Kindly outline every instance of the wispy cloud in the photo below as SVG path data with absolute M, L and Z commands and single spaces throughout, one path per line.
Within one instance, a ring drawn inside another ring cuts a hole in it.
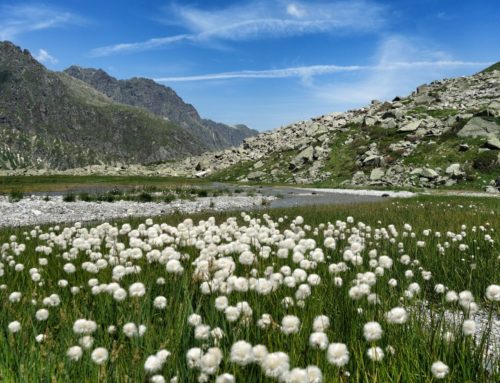
M 96 57 L 105 56 L 126 52 L 138 51 L 147 50 L 184 41 L 194 40 L 194 37 L 191 35 L 185 34 L 167 37 L 159 38 L 153 38 L 143 42 L 133 43 L 123 43 L 104 47 L 96 48 L 91 51 L 91 55 Z
M 278 78 L 297 77 L 304 78 L 316 75 L 338 72 L 353 71 L 357 71 L 365 68 L 361 66 L 348 66 L 326 65 L 314 65 L 310 66 L 305 66 L 266 70 L 248 70 L 210 74 L 188 76 L 170 77 L 156 78 L 155 81 L 162 82 L 174 82 L 197 81 L 235 79 L 248 78 L 261 79 Z
M 430 43 L 400 36 L 389 36 L 381 42 L 373 59 L 374 65 L 363 67 L 367 70 L 358 76 L 340 81 L 332 79 L 326 82 L 311 84 L 309 88 L 310 94 L 323 102 L 328 102 L 334 105 L 339 105 L 340 110 L 349 107 L 362 105 L 373 99 L 390 99 L 397 95 L 404 95 L 411 91 L 417 85 L 445 77 L 457 76 L 467 73 L 471 70 L 482 69 L 492 63 L 485 62 L 454 60 L 449 54 L 433 47 Z
M 385 62 L 377 65 L 367 66 L 354 65 L 350 66 L 326 65 L 316 65 L 286 68 L 267 70 L 247 70 L 187 76 L 163 77 L 153 79 L 158 82 L 178 82 L 219 80 L 244 79 L 261 79 L 297 77 L 303 80 L 307 80 L 312 77 L 317 76 L 343 72 L 374 72 L 378 73 L 396 71 L 403 69 L 409 70 L 422 69 L 448 68 L 471 67 L 485 67 L 491 63 L 481 62 L 474 62 L 450 60 L 441 60 L 437 61 L 392 62 Z
M 43 5 L 24 4 L 20 5 L 0 5 L 0 40 L 13 40 L 20 35 L 29 32 L 58 27 L 71 24 L 78 24 L 83 22 L 82 18 L 72 13 Z
M 38 53 L 35 55 L 35 59 L 41 63 L 47 63 L 54 64 L 58 62 L 58 59 L 51 55 L 50 55 L 48 51 L 44 49 L 39 49 Z
M 184 34 L 155 38 L 140 42 L 123 43 L 97 48 L 91 51 L 92 56 L 103 56 L 120 53 L 142 51 L 185 41 L 204 43 L 214 40 L 236 41 L 295 36 L 317 33 L 352 32 L 364 32 L 377 30 L 385 24 L 384 7 L 365 0 L 334 2 L 313 1 L 288 3 L 281 0 L 254 0 L 241 5 L 237 5 L 215 10 L 207 10 L 199 8 L 174 4 L 167 8 L 168 20 L 164 23 L 179 26 L 185 30 Z

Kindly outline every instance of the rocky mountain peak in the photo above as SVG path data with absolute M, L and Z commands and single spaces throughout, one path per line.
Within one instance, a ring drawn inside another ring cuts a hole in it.
M 178 124 L 192 132 L 201 142 L 205 143 L 210 150 L 214 150 L 239 145 L 247 137 L 257 134 L 257 131 L 244 127 L 235 129 L 224 124 L 202 119 L 193 105 L 187 103 L 171 88 L 157 83 L 150 79 L 139 77 L 123 80 L 118 80 L 100 69 L 86 68 L 71 66 L 64 72 L 88 84 L 117 102 L 143 108 L 160 117 Z

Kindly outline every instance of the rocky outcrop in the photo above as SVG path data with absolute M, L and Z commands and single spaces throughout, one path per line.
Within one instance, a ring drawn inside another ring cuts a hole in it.
M 500 125 L 493 121 L 489 121 L 484 119 L 480 117 L 474 117 L 467 122 L 467 124 L 456 134 L 460 137 L 489 137 L 493 135 L 496 136 L 500 136 Z

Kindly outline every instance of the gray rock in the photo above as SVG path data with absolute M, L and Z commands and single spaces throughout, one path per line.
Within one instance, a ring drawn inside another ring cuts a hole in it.
M 428 104 L 433 103 L 436 99 L 428 94 L 423 94 L 416 96 L 414 99 L 415 104 L 418 105 Z
M 419 127 L 421 123 L 421 121 L 419 120 L 415 120 L 399 128 L 398 131 L 405 132 L 412 132 L 416 131 Z
M 366 116 L 364 119 L 364 125 L 369 126 L 374 126 L 378 121 L 378 119 L 374 117 L 370 116 Z
M 382 179 L 384 177 L 385 173 L 384 169 L 380 168 L 376 168 L 372 170 L 370 174 L 370 180 L 373 181 L 378 181 Z
M 297 156 L 293 158 L 289 165 L 290 170 L 295 170 L 300 169 L 303 165 L 307 163 L 311 163 L 314 159 L 314 156 L 315 152 L 313 147 L 309 146 L 301 151 Z
M 363 161 L 363 165 L 368 166 L 379 166 L 383 165 L 384 161 L 383 157 L 382 157 L 378 155 L 368 155 Z
M 258 169 L 263 167 L 264 166 L 264 162 L 259 160 L 259 161 L 256 162 L 253 166 L 254 169 Z
M 485 189 L 486 192 L 491 193 L 495 193 L 495 194 L 500 192 L 499 188 L 498 190 L 495 186 L 488 185 Z
M 494 136 L 490 136 L 487 141 L 484 145 L 484 147 L 495 150 L 500 150 L 500 139 Z
M 494 100 L 488 105 L 487 110 L 488 114 L 495 117 L 500 117 L 500 101 L 498 100 Z
M 353 175 L 352 179 L 352 183 L 355 184 L 362 184 L 366 182 L 367 180 L 367 178 L 364 172 L 362 171 L 358 171 Z
M 460 137 L 489 137 L 492 135 L 500 135 L 500 126 L 494 122 L 491 122 L 479 117 L 474 117 L 456 134 Z
M 460 144 L 459 147 L 459 151 L 462 152 L 468 151 L 470 148 L 468 144 Z
M 210 161 L 207 159 L 203 159 L 199 161 L 195 168 L 198 171 L 202 171 L 207 170 L 210 166 Z
M 397 124 L 395 120 L 396 119 L 390 118 L 383 122 L 382 127 L 386 129 L 393 129 L 397 127 Z
M 452 164 L 446 168 L 445 173 L 456 179 L 458 178 L 462 178 L 465 174 L 461 169 L 461 165 L 459 163 L 455 163 L 453 164 Z
M 420 174 L 421 176 L 426 178 L 429 179 L 435 179 L 439 177 L 439 174 L 434 170 L 430 168 L 423 168 Z
M 261 171 L 256 171 L 248 174 L 246 178 L 251 181 L 258 181 L 262 179 L 262 178 L 266 176 L 266 173 Z
M 392 167 L 392 170 L 395 172 L 393 173 L 399 174 L 405 172 L 405 167 L 402 165 L 396 165 Z

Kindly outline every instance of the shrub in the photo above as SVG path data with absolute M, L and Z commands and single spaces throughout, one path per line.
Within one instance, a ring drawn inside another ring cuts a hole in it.
M 175 194 L 172 194 L 170 193 L 163 196 L 163 201 L 167 203 L 169 203 L 173 202 L 177 198 Z
M 16 202 L 20 201 L 23 197 L 24 195 L 22 191 L 18 190 L 11 190 L 9 194 L 9 201 L 12 202 Z
M 137 200 L 140 202 L 151 202 L 153 201 L 153 197 L 150 193 L 142 191 L 137 197 Z
M 99 201 L 106 202 L 114 202 L 117 196 L 118 195 L 113 194 L 110 192 L 103 194 L 99 196 Z
M 116 187 L 115 187 L 109 191 L 108 194 L 110 194 L 115 196 L 119 196 L 123 194 L 123 192 L 119 189 Z
M 207 197 L 208 195 L 208 191 L 204 189 L 199 189 L 201 190 L 198 190 L 193 194 L 197 194 L 199 198 L 200 197 Z
M 83 192 L 78 195 L 78 199 L 81 201 L 88 202 L 90 202 L 92 199 L 89 193 L 85 192 Z
M 478 154 L 478 156 L 474 159 L 473 164 L 473 168 L 480 171 L 490 171 L 499 167 L 498 162 L 497 164 L 498 159 L 498 155 L 496 151 L 485 151 Z
M 69 193 L 63 196 L 63 201 L 66 202 L 74 202 L 76 201 L 76 197 L 73 193 Z

